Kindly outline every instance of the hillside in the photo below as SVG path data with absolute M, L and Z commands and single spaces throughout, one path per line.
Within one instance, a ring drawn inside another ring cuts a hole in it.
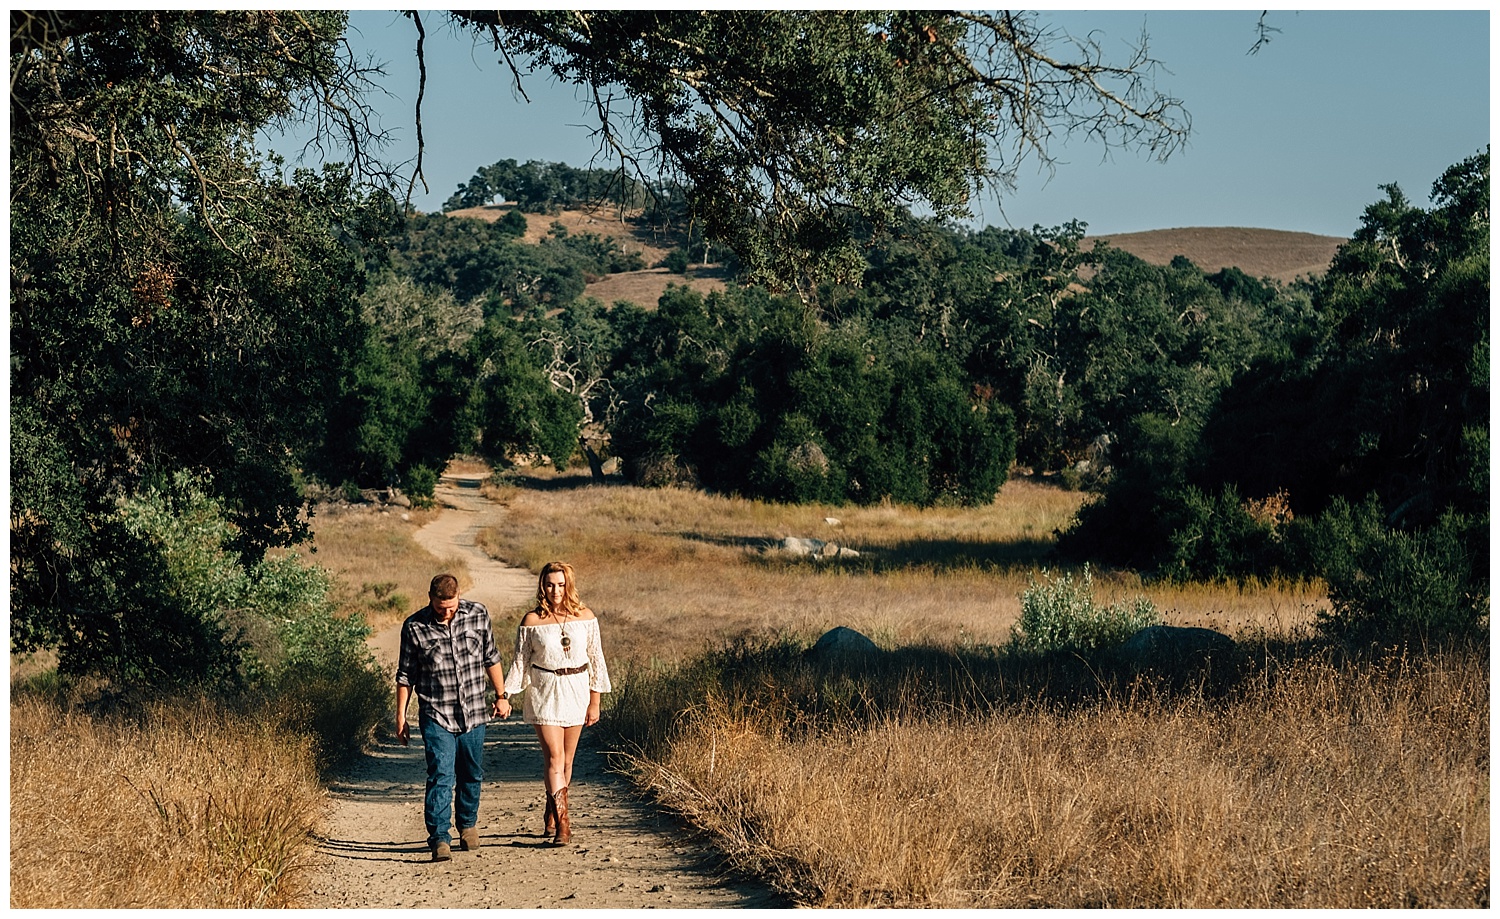
M 599 209 L 588 211 L 565 210 L 556 215 L 527 214 L 527 231 L 523 238 L 527 243 L 536 243 L 550 234 L 553 223 L 561 223 L 571 235 L 589 233 L 616 240 L 624 250 L 639 252 L 647 265 L 645 270 L 612 274 L 587 285 L 584 294 L 607 304 L 626 299 L 645 307 L 654 307 L 669 284 L 686 284 L 704 294 L 726 287 L 722 271 L 715 266 L 701 266 L 690 270 L 687 275 L 675 274 L 657 265 L 679 242 L 672 235 L 660 233 L 641 223 L 623 219 L 616 210 Z M 509 211 L 509 207 L 494 205 L 450 211 L 447 216 L 495 221 Z
M 1102 239 L 1153 264 L 1167 264 L 1180 253 L 1210 273 L 1233 265 L 1253 277 L 1290 282 L 1299 277 L 1322 275 L 1344 238 L 1278 230 L 1226 227 L 1195 227 L 1085 237 L 1085 249 Z M 704 293 L 725 288 L 723 273 L 714 266 L 702 266 L 680 276 L 657 266 L 679 240 L 606 209 L 588 211 L 563 211 L 556 215 L 529 214 L 525 241 L 535 243 L 548 235 L 554 222 L 560 223 L 572 234 L 591 233 L 617 240 L 624 249 L 641 253 L 648 269 L 611 275 L 589 284 L 584 293 L 608 304 L 624 298 L 643 306 L 653 306 L 669 284 L 687 284 Z M 510 208 L 496 205 L 451 211 L 448 216 L 494 221 L 504 215 Z
M 1300 276 L 1322 275 L 1339 246 L 1346 242 L 1344 238 L 1275 230 L 1225 227 L 1199 227 L 1158 230 L 1084 238 L 1084 249 L 1090 248 L 1096 241 L 1106 240 L 1113 246 L 1131 253 L 1149 263 L 1166 265 L 1177 255 L 1183 255 L 1209 273 L 1233 266 L 1256 278 L 1271 278 L 1288 283 Z

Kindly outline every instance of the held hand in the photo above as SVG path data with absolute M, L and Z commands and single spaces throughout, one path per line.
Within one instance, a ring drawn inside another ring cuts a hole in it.
M 396 734 L 403 746 L 409 746 L 409 726 L 404 718 L 398 718 L 396 726 Z
M 503 720 L 507 719 L 511 713 L 512 707 L 509 701 L 504 698 L 497 698 L 492 709 L 492 715 L 500 718 Z

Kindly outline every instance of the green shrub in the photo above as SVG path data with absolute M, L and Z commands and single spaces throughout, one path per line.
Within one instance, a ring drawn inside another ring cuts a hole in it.
M 1389 527 L 1375 495 L 1356 506 L 1340 498 L 1300 533 L 1305 552 L 1327 581 L 1332 611 L 1320 615 L 1319 626 L 1328 635 L 1360 639 L 1421 638 L 1473 634 L 1488 624 L 1487 521 L 1448 512 L 1431 528 L 1407 531 Z
M 669 252 L 663 260 L 662 265 L 670 272 L 678 274 L 685 274 L 689 264 L 689 255 L 685 249 L 677 248 Z
M 438 478 L 437 472 L 424 465 L 417 465 L 408 470 L 405 477 L 406 492 L 409 497 L 420 503 L 428 502 L 433 499 Z
M 1242 580 L 1251 576 L 1268 577 L 1285 567 L 1280 543 L 1274 524 L 1257 520 L 1246 507 L 1234 486 L 1226 484 L 1218 493 L 1212 495 L 1190 486 L 1175 493 L 1170 504 L 1169 556 L 1165 566 L 1167 575 L 1181 579 L 1222 580 Z
M 101 518 L 69 578 L 65 594 L 58 599 L 62 620 L 58 650 L 59 669 L 66 676 L 94 675 L 104 679 L 112 692 L 124 692 L 143 685 L 160 691 L 198 685 L 231 688 L 238 684 L 243 631 L 230 621 L 231 611 L 241 608 L 245 592 L 245 572 L 237 556 L 225 549 L 235 532 L 219 507 L 189 475 L 179 474 L 120 501 L 113 512 Z
M 1012 646 L 1019 650 L 1039 652 L 1058 651 L 1086 652 L 1117 645 L 1140 629 L 1162 623 L 1161 616 L 1151 602 L 1144 597 L 1103 607 L 1096 605 L 1092 595 L 1092 577 L 1089 568 L 1085 566 L 1080 580 L 1076 581 L 1070 573 L 1055 579 L 1048 575 L 1046 584 L 1038 584 L 1034 579 L 1021 596 L 1021 616 L 1012 630 Z
M 386 716 L 390 705 L 390 684 L 365 641 L 372 632 L 360 615 L 338 616 L 331 598 L 331 579 L 326 570 L 304 564 L 294 555 L 264 560 L 252 570 L 248 606 L 272 625 L 272 640 L 261 645 L 247 666 L 259 687 L 268 693 L 286 728 L 313 736 L 317 744 L 320 764 L 326 771 L 346 761 L 368 742 L 376 725 Z

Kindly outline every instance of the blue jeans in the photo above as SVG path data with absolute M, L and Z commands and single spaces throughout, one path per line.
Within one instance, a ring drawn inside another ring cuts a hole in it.
M 424 742 L 427 772 L 424 812 L 429 847 L 441 842 L 451 844 L 450 819 L 456 806 L 457 825 L 460 830 L 477 825 L 483 769 L 482 763 L 486 726 L 481 724 L 462 734 L 456 734 L 426 719 L 420 719 L 420 729 Z

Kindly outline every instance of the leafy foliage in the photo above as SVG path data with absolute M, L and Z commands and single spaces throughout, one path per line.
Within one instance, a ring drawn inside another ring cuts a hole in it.
M 1071 573 L 1056 577 L 1047 576 L 1046 584 L 1033 581 L 1021 597 L 1021 614 L 1012 632 L 1012 646 L 1021 650 L 1037 652 L 1065 651 L 1085 652 L 1116 646 L 1139 630 L 1162 622 L 1162 618 L 1151 602 L 1143 597 L 1102 607 L 1094 602 L 1091 571 L 1085 565 L 1080 579 L 1075 581 Z
M 1332 611 L 1321 616 L 1319 626 L 1330 635 L 1358 638 L 1413 638 L 1431 640 L 1473 633 L 1488 623 L 1488 526 L 1469 516 L 1447 512 L 1434 526 L 1408 531 L 1390 527 L 1377 499 L 1373 495 L 1356 505 L 1339 498 L 1301 534 L 1307 554 L 1328 583 Z
M 330 103 L 357 121 L 362 73 L 340 54 L 343 13 L 18 12 L 12 13 L 11 411 L 37 450 L 11 453 L 15 561 L 11 597 L 17 648 L 88 633 L 100 642 L 116 641 L 108 667 L 139 678 L 128 655 L 155 627 L 163 644 L 182 639 L 182 647 L 161 653 L 203 677 L 227 667 L 220 634 L 159 596 L 168 574 L 158 553 L 129 532 L 119 504 L 184 470 L 194 471 L 222 502 L 236 552 L 252 563 L 268 547 L 293 543 L 306 534 L 296 476 L 298 460 L 322 439 L 329 400 L 345 373 L 358 320 L 354 299 L 362 277 L 360 249 L 389 216 L 388 198 L 356 192 L 354 171 L 334 167 L 285 177 L 253 155 L 253 132 L 271 121 Z
M 1310 302 L 1311 311 L 1277 309 L 1275 301 L 1250 324 L 1276 333 L 1267 346 L 1248 350 L 1214 399 L 1180 419 L 1163 415 L 1160 405 L 1133 420 L 1121 436 L 1120 468 L 1103 499 L 1085 508 L 1060 545 L 1065 552 L 1186 576 L 1240 577 L 1276 573 L 1327 578 L 1337 611 L 1324 623 L 1328 630 L 1362 636 L 1405 636 L 1476 628 L 1487 617 L 1488 574 L 1472 560 L 1487 557 L 1488 471 L 1489 162 L 1487 152 L 1451 167 L 1434 185 L 1431 211 L 1411 206 L 1396 186 L 1385 186 L 1386 199 L 1367 208 L 1361 228 L 1339 252 Z M 1282 508 L 1280 526 L 1255 519 L 1254 508 L 1274 499 Z
M 701 295 L 676 287 L 663 297 L 656 313 L 636 318 L 621 347 L 626 359 L 617 374 L 624 404 L 612 431 L 614 449 L 634 466 L 638 480 L 686 476 L 710 488 L 784 501 L 875 502 L 886 499 L 915 504 L 988 502 L 1004 482 L 1015 449 L 1009 410 L 971 391 L 950 359 L 923 350 L 904 354 L 881 343 L 858 321 L 826 327 L 795 301 L 747 292 Z
M 272 624 L 271 640 L 257 649 L 245 668 L 271 698 L 271 705 L 287 728 L 316 738 L 320 763 L 325 771 L 343 763 L 369 743 L 376 725 L 385 719 L 389 708 L 391 691 L 386 674 L 376 661 L 366 641 L 371 631 L 359 615 L 338 616 L 330 599 L 332 584 L 327 571 L 303 564 L 295 555 L 265 561 L 253 574 L 255 605 Z
M 640 180 L 626 174 L 622 170 L 580 169 L 563 164 L 534 160 L 518 165 L 514 159 L 506 159 L 480 169 L 444 203 L 444 212 L 498 203 L 513 202 L 520 211 L 542 214 L 555 213 L 559 210 L 607 203 L 626 208 L 640 208 L 645 204 L 648 192 Z
M 455 11 L 449 15 L 502 49 L 507 59 L 593 89 L 592 108 L 602 122 L 601 143 L 626 169 L 658 173 L 685 190 L 691 216 L 736 251 L 751 281 L 774 288 L 811 290 L 819 280 L 855 280 L 864 263 L 855 240 L 871 226 L 881 231 L 899 223 L 903 207 L 921 204 L 940 217 L 965 217 L 974 194 L 988 184 L 1007 185 L 1027 155 L 1046 161 L 1048 138 L 1078 129 L 1107 144 L 1141 146 L 1162 157 L 1173 151 L 1187 127 L 1178 101 L 1154 91 L 1149 81 L 1154 63 L 1144 47 L 1122 65 L 1107 64 L 1096 41 L 1057 35 L 1031 14 L 841 11 L 593 11 Z

